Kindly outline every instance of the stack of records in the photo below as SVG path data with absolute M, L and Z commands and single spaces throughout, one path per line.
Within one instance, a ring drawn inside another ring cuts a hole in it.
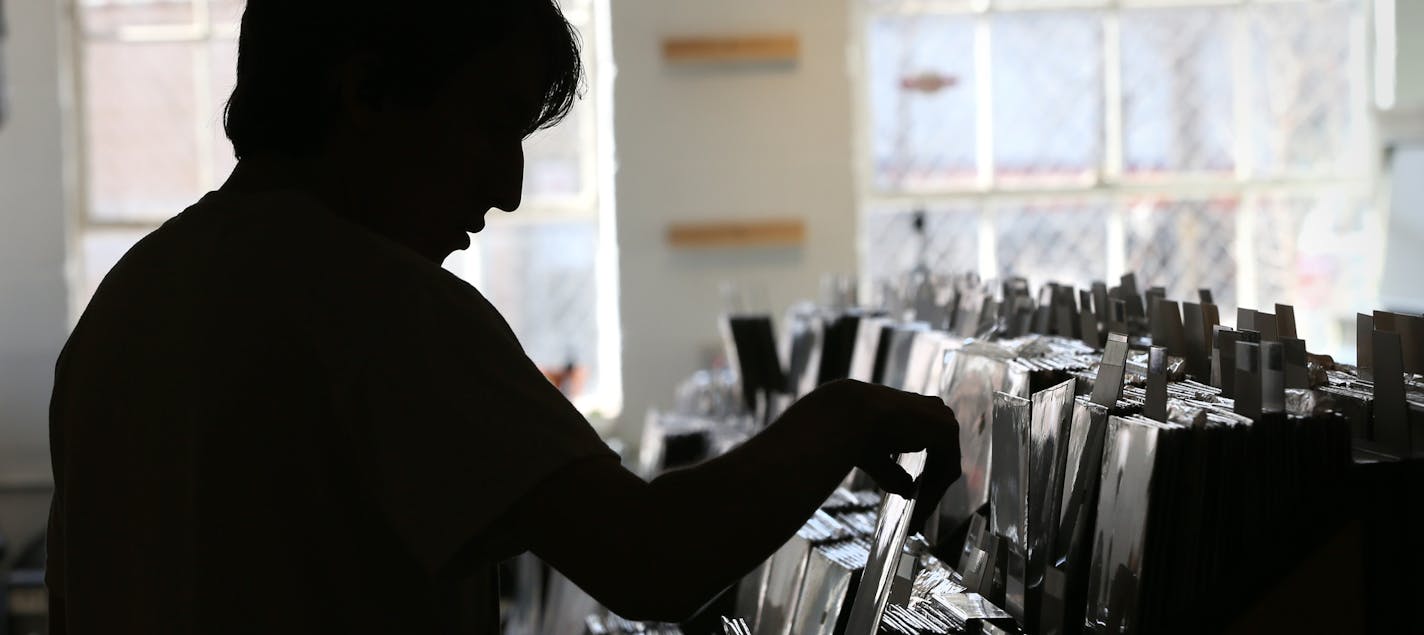
M 1236 354 L 1216 364 L 1229 369 L 1237 399 L 1224 396 L 1218 369 L 1215 386 L 1188 379 L 1188 359 L 1171 357 L 1166 346 L 1131 352 L 1127 335 L 1110 336 L 1101 362 L 1072 373 L 1070 381 L 1029 392 L 1005 360 L 979 384 L 996 389 L 986 416 L 982 398 L 949 394 L 946 401 L 970 406 L 960 416 L 961 426 L 983 426 L 989 430 L 988 514 L 972 514 L 959 561 L 965 587 L 1004 607 L 1026 631 L 1040 633 L 1204 632 L 1223 628 L 1267 577 L 1307 545 L 1297 525 L 1308 520 L 1302 510 L 1329 514 L 1328 505 L 1306 506 L 1312 491 L 1342 479 L 1349 464 L 1349 428 L 1344 419 L 1329 412 L 1287 413 L 1285 345 L 1279 341 L 1224 341 Z M 1176 304 L 1157 298 L 1151 305 L 1162 315 L 1173 311 Z M 983 449 L 966 444 L 966 460 Z
M 959 573 L 952 570 L 936 559 L 926 558 L 922 569 L 914 581 L 912 594 L 907 604 L 891 604 L 886 609 L 878 632 L 884 634 L 907 634 L 1014 633 L 1019 632 L 1010 615 L 977 593 L 966 588 Z
M 1299 417 L 1276 413 L 1254 421 L 1225 409 L 1176 408 L 1165 422 L 1139 416 L 1111 416 L 1103 456 L 1103 476 L 1098 503 L 1085 626 L 1092 633 L 1208 632 L 1222 629 L 1273 574 L 1297 556 L 1310 522 L 1342 514 L 1339 502 L 1317 500 L 1313 494 L 1344 478 L 1350 464 L 1348 428 L 1343 419 L 1332 417 Z
M 909 603 L 921 564 L 929 560 L 927 543 L 920 536 L 910 536 L 909 521 L 913 511 L 913 501 L 892 494 L 881 498 L 873 493 L 838 490 L 804 526 L 758 570 L 744 579 L 738 592 L 737 614 L 746 617 L 756 635 L 825 634 L 874 634 L 885 615 L 886 607 Z M 922 470 L 925 457 L 923 452 L 901 455 L 899 464 L 913 476 Z
M 901 601 L 908 601 L 915 574 L 914 568 L 915 556 L 904 553 L 915 501 L 895 494 L 887 494 L 881 504 L 871 550 L 851 607 L 846 629 L 846 633 L 875 633 L 893 595 L 898 595 Z M 898 464 L 912 478 L 918 478 L 924 469 L 927 453 L 922 451 L 899 456 Z
M 1322 359 L 1324 381 L 1316 381 L 1315 360 L 1311 360 L 1310 386 L 1318 388 L 1318 392 L 1310 397 L 1322 401 L 1321 407 L 1330 407 L 1343 413 L 1351 420 L 1351 429 L 1358 448 L 1370 455 L 1395 459 L 1424 456 L 1424 317 L 1378 311 L 1371 315 L 1359 314 L 1357 325 L 1358 366 L 1341 366 Z
M 881 497 L 873 492 L 851 492 L 843 489 L 836 491 L 795 536 L 760 567 L 742 580 L 737 590 L 736 612 L 754 626 L 754 633 L 842 633 L 848 614 L 849 600 L 868 559 L 877 521 L 876 509 L 881 503 Z
M 1043 592 L 1044 571 L 1050 562 L 1057 533 L 1075 404 L 1073 392 L 1074 380 L 1068 380 L 1056 386 L 1034 393 L 1031 401 L 1003 393 L 997 395 L 994 409 L 989 530 L 1001 540 L 1004 560 L 1003 597 L 999 597 L 997 588 L 988 589 L 991 598 L 1002 601 L 1011 614 L 1029 630 L 1035 629 Z
M 796 535 L 776 552 L 769 561 L 760 607 L 755 619 L 757 635 L 772 634 L 786 635 L 792 632 L 805 588 L 814 588 L 812 595 L 823 586 L 837 584 L 823 579 L 811 580 L 807 578 L 813 551 L 820 553 L 818 571 L 823 569 L 836 570 L 835 562 L 820 547 L 842 543 L 855 537 L 851 529 L 823 510 L 818 510 Z
M 751 425 L 716 426 L 716 417 L 658 416 L 649 467 L 655 471 L 715 456 L 743 438 L 774 413 L 770 395 L 799 396 L 828 381 L 846 377 L 943 398 L 960 420 L 961 472 L 922 537 L 907 535 L 913 501 L 875 494 L 866 478 L 850 478 L 797 534 L 736 589 L 735 619 L 720 622 L 724 632 L 760 635 L 983 632 L 1088 633 L 1214 632 L 1224 628 L 1341 513 L 1339 498 L 1315 496 L 1346 477 L 1353 449 L 1384 461 L 1424 455 L 1424 319 L 1396 314 L 1361 315 L 1360 366 L 1342 366 L 1307 354 L 1289 306 L 1277 305 L 1274 314 L 1241 308 L 1234 328 L 1225 327 L 1208 291 L 1195 304 L 1170 301 L 1160 286 L 1141 292 L 1133 275 L 1085 290 L 1050 284 L 1033 295 L 1023 279 L 1010 279 L 994 291 L 971 275 L 947 281 L 919 270 L 889 311 L 799 306 L 788 314 L 788 331 L 778 347 L 766 316 L 737 316 L 724 321 L 730 359 L 742 377 L 735 410 Z M 613 621 L 603 632 L 649 627 Z M 923 455 L 901 456 L 914 474 Z M 931 553 L 955 563 L 954 571 L 927 554 Z
M 962 476 L 949 489 L 940 508 L 940 524 L 936 538 L 946 537 L 962 529 L 989 500 L 989 481 L 995 394 L 1001 394 L 1026 400 L 1032 392 L 1060 384 L 1091 363 L 1091 352 L 1078 342 L 1061 338 L 1029 337 L 992 343 L 974 342 L 953 351 L 943 363 L 940 397 L 955 411 L 960 427 L 961 464 Z M 957 545 L 943 545 L 951 552 L 958 551 Z

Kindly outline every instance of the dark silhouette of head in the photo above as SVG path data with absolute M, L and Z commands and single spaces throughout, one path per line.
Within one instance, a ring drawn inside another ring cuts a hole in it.
M 536 130 L 554 125 L 568 113 L 579 93 L 582 75 L 577 35 L 551 0 L 248 0 L 241 26 L 236 86 L 228 103 L 224 123 L 239 163 L 237 173 L 282 170 L 287 179 L 317 191 L 332 209 L 437 261 L 468 245 L 467 233 L 483 229 L 484 215 L 492 206 L 511 212 L 520 204 L 523 166 L 522 141 Z

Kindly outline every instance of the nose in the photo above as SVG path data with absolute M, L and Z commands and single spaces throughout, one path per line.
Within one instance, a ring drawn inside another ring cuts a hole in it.
M 513 212 L 518 209 L 522 201 L 522 191 L 524 164 L 524 154 L 521 142 L 514 144 L 506 159 L 498 163 L 498 172 L 492 185 L 495 193 L 494 207 L 506 212 Z

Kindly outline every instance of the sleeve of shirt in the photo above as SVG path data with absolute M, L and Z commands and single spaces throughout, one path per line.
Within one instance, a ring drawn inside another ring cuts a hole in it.
M 618 460 L 585 419 L 530 361 L 502 318 L 472 287 L 446 287 L 418 299 L 415 306 L 402 308 L 393 330 L 377 336 L 359 383 L 357 445 L 365 455 L 362 478 L 382 513 L 428 571 L 436 571 L 544 479 L 571 463 L 594 458 Z

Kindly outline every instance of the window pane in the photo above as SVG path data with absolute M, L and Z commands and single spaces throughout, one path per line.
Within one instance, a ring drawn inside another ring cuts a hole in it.
M 579 11 L 588 11 L 592 9 L 593 0 L 558 0 L 557 3 L 562 11 L 566 12 Z
M 1124 149 L 1124 172 L 1129 176 L 1148 177 L 1183 173 L 1231 173 L 1235 170 L 1234 147 L 1233 90 L 1230 35 L 1231 13 L 1226 8 L 1124 11 L 1121 19 Z
M 1259 260 L 1257 290 L 1261 310 L 1269 310 L 1275 301 L 1296 305 L 1301 336 L 1312 344 L 1312 350 L 1331 351 L 1350 345 L 1349 341 L 1340 341 L 1339 323 L 1353 323 L 1355 309 L 1377 305 L 1380 280 L 1376 260 L 1367 255 L 1377 253 L 1382 242 L 1368 193 L 1341 188 L 1294 194 L 1282 194 L 1260 199 L 1255 222 L 1256 248 Z
M 526 140 L 524 145 L 525 157 L 524 196 L 526 200 L 536 200 L 542 198 L 565 198 L 579 195 L 583 190 L 583 162 L 585 150 L 584 129 L 589 113 L 588 105 L 580 101 L 566 119 L 553 128 L 539 131 Z
M 870 21 L 867 41 L 873 156 L 876 188 L 884 190 L 916 190 L 973 186 L 976 176 L 974 29 L 972 17 L 922 15 L 918 16 L 878 16 Z
M 914 209 L 886 207 L 871 209 L 865 216 L 861 227 L 868 249 L 864 270 L 870 282 L 877 287 L 882 281 L 899 282 L 918 264 L 920 242 L 914 231 Z M 978 231 L 980 216 L 978 209 L 969 205 L 930 208 L 926 214 L 925 231 L 927 238 L 925 256 L 929 269 L 936 274 L 958 274 L 978 271 Z
M 1166 288 L 1168 300 L 1198 302 L 1198 290 L 1204 288 L 1212 291 L 1217 304 L 1225 309 L 1225 316 L 1236 306 L 1237 271 L 1235 259 L 1235 243 L 1238 199 L 1145 200 L 1129 203 L 1125 214 L 1126 270 L 1137 273 L 1142 289 L 1159 286 Z
M 1029 181 L 1087 181 L 1093 179 L 1101 162 L 1103 137 L 1102 128 L 1102 56 L 1100 20 L 1097 12 L 1031 12 L 996 15 L 993 24 L 993 62 L 994 144 L 997 182 L 1006 183 Z
M 1254 218 L 1257 280 L 1255 280 L 1256 306 L 1251 308 L 1266 310 L 1276 302 L 1293 303 L 1296 296 L 1298 264 L 1299 260 L 1298 247 L 1303 218 L 1313 201 L 1305 196 L 1291 197 L 1270 197 L 1259 200 Z
M 236 71 L 237 43 L 235 39 L 217 38 L 209 42 L 211 76 L 209 80 L 211 93 L 210 100 L 207 105 L 209 117 L 204 123 L 210 130 L 212 161 L 212 179 L 208 187 L 215 188 L 221 185 L 230 174 L 236 163 L 231 142 L 227 138 L 223 126 L 223 114 L 225 105 L 235 85 Z
M 1327 172 L 1333 175 L 1358 173 L 1365 164 L 1363 149 L 1364 135 L 1351 134 L 1364 115 L 1360 104 L 1352 100 L 1352 83 L 1363 81 L 1362 65 L 1351 57 L 1351 18 L 1356 9 L 1344 1 L 1261 5 L 1251 9 L 1252 69 L 1256 75 L 1252 130 L 1259 173 L 1266 175 Z
M 584 183 L 592 164 L 595 147 L 593 94 L 591 90 L 597 80 L 595 73 L 597 69 L 591 54 L 596 48 L 594 28 L 586 11 L 590 4 L 589 0 L 567 1 L 561 2 L 579 36 L 584 54 L 585 74 L 585 90 L 565 119 L 554 128 L 538 131 L 524 142 L 525 166 L 523 197 L 535 207 L 542 201 L 554 203 L 580 197 L 593 188 L 591 183 Z
M 230 27 L 238 25 L 246 4 L 246 0 L 209 0 L 210 19 L 213 25 L 218 28 Z
M 146 26 L 177 26 L 194 24 L 195 17 L 192 0 L 156 0 L 149 2 L 135 2 L 119 0 L 81 0 L 78 4 L 77 11 L 83 33 L 114 35 L 125 27 Z
M 572 364 L 585 372 L 585 380 L 577 394 L 590 394 L 598 391 L 599 373 L 596 279 L 597 221 L 591 220 L 523 222 L 502 222 L 492 215 L 488 227 L 475 237 L 479 244 L 481 280 L 477 281 L 478 288 L 502 313 L 518 336 L 530 358 L 542 368 L 553 370 Z
M 1106 275 L 1106 227 L 1111 208 L 1103 201 L 1034 201 L 1017 204 L 1005 204 L 1000 206 L 994 219 L 997 242 L 996 246 L 1000 277 L 1024 276 L 1035 286 L 1050 282 L 1086 287 L 1096 280 L 1103 280 Z
M 201 114 L 207 111 L 198 107 L 195 66 L 198 43 L 119 43 L 96 41 L 86 44 L 83 72 L 87 192 L 90 218 L 102 221 L 158 222 L 172 216 L 197 200 L 207 187 L 196 141 Z

